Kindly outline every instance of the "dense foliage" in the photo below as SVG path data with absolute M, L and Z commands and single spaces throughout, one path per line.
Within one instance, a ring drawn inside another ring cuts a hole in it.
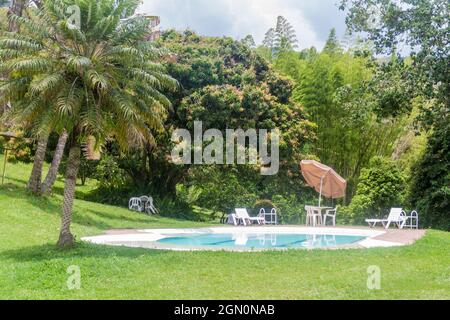
M 299 168 L 301 159 L 315 159 L 331 166 L 349 181 L 347 195 L 340 210 L 341 223 L 363 223 L 365 218 L 385 216 L 392 205 L 419 210 L 424 226 L 450 229 L 448 209 L 450 196 L 449 117 L 448 0 L 414 0 L 341 0 L 341 7 L 348 12 L 347 22 L 351 32 L 363 32 L 371 43 L 341 43 L 333 28 L 322 51 L 315 48 L 296 51 L 298 41 L 294 29 L 284 17 L 278 17 L 276 26 L 268 31 L 260 47 L 250 34 L 239 42 L 229 38 L 203 37 L 191 31 L 164 31 L 157 42 L 149 41 L 148 20 L 142 17 L 119 19 L 133 14 L 137 1 L 101 1 L 95 4 L 90 0 L 65 1 L 49 0 L 40 11 L 28 10 L 24 18 L 12 14 L 9 22 L 22 29 L 20 33 L 3 32 L 0 42 L 1 69 L 8 75 L 1 87 L 2 102 L 12 102 L 13 107 L 3 119 L 27 136 L 50 136 L 45 160 L 51 161 L 57 137 L 62 130 L 70 130 L 70 139 L 59 171 L 63 174 L 70 168 L 69 149 L 94 141 L 103 146 L 101 161 L 89 161 L 81 157 L 77 173 L 83 184 L 90 178 L 97 180 L 97 189 L 86 197 L 99 202 L 126 205 L 130 196 L 152 194 L 165 215 L 201 220 L 206 218 L 193 208 L 207 208 L 212 219 L 237 207 L 251 207 L 256 215 L 260 206 L 276 207 L 284 223 L 304 223 L 304 204 L 315 203 L 316 193 L 304 184 Z M 274 176 L 261 176 L 259 165 L 174 165 L 170 155 L 174 145 L 170 138 L 178 127 L 193 132 L 194 121 L 202 121 L 204 131 L 215 128 L 224 133 L 226 129 L 279 129 L 281 133 L 280 150 L 280 172 Z M 80 5 L 83 13 L 94 5 L 98 11 L 79 29 L 73 28 L 62 13 L 62 6 L 73 2 Z M 24 140 L 17 142 L 9 160 L 30 162 L 37 146 Z M 396 49 L 405 44 L 411 47 L 410 57 L 402 58 Z M 9 23 L 1 12 L 0 29 L 6 30 Z
M 450 2 L 446 0 L 403 0 L 399 1 L 385 0 L 364 1 L 360 0 L 342 0 L 341 8 L 348 11 L 347 23 L 351 30 L 356 32 L 363 31 L 375 46 L 377 52 L 392 52 L 402 45 L 410 48 L 413 67 L 409 70 L 410 78 L 414 80 L 416 90 L 420 91 L 422 95 L 430 99 L 431 103 L 424 103 L 421 108 L 421 113 L 418 118 L 421 126 L 433 132 L 425 154 L 415 167 L 415 172 L 420 174 L 412 180 L 412 203 L 420 208 L 420 214 L 425 215 L 425 225 L 449 229 L 448 222 L 450 217 L 448 207 L 449 200 L 448 191 L 448 169 L 450 165 L 450 160 L 448 156 L 448 125 L 450 121 L 450 94 L 450 48 L 449 44 L 450 38 L 449 26 Z
M 413 168 L 413 177 L 411 191 L 410 195 L 412 204 L 423 214 L 423 218 L 422 222 L 424 227 L 429 227 L 438 228 L 449 231 L 450 229 L 449 209 L 450 205 L 450 122 L 446 121 L 442 121 L 436 124 L 432 134 L 429 139 L 426 151 L 422 159 Z
M 367 168 L 362 169 L 357 188 L 357 192 L 348 208 L 341 208 L 340 215 L 344 222 L 356 224 L 364 224 L 364 219 L 375 218 L 383 218 L 389 214 L 390 207 L 403 207 L 405 198 L 407 191 L 406 178 L 396 163 L 390 160 L 378 157 L 374 157 L 370 162 Z
M 181 87 L 180 91 L 170 95 L 173 107 L 165 123 L 165 132 L 156 136 L 157 149 L 149 145 L 143 153 L 123 154 L 110 147 L 109 152 L 114 155 L 121 168 L 129 174 L 134 185 L 125 188 L 136 193 L 149 192 L 159 199 L 178 196 L 194 205 L 203 206 L 222 213 L 229 212 L 237 206 L 252 207 L 256 200 L 279 195 L 283 197 L 289 194 L 300 195 L 302 190 L 307 190 L 303 184 L 298 165 L 308 145 L 314 141 L 314 124 L 307 120 L 307 115 L 302 106 L 290 100 L 294 86 L 291 81 L 275 72 L 266 61 L 246 44 L 227 38 L 214 38 L 202 37 L 190 31 L 182 33 L 169 31 L 162 34 L 159 44 L 172 53 L 166 60 L 167 69 L 173 77 L 179 80 Z M 218 165 L 204 166 L 176 165 L 170 162 L 170 154 L 174 145 L 170 140 L 173 130 L 177 128 L 193 130 L 193 121 L 202 121 L 204 132 L 208 129 L 217 129 L 225 133 L 225 129 L 280 129 L 282 134 L 280 143 L 281 173 L 272 177 L 261 176 L 258 165 Z M 125 203 L 126 199 L 117 199 L 121 203 Z
M 294 100 L 304 106 L 313 122 L 317 124 L 317 142 L 312 145 L 311 151 L 324 163 L 331 166 L 349 181 L 347 201 L 351 200 L 356 188 L 361 169 L 367 166 L 374 156 L 390 156 L 393 152 L 398 138 L 403 132 L 403 126 L 413 107 L 412 102 L 413 95 L 410 91 L 410 86 L 401 81 L 402 72 L 407 66 L 404 61 L 394 56 L 386 62 L 379 62 L 370 57 L 359 55 L 357 51 L 352 50 L 344 51 L 335 37 L 332 31 L 324 49 L 320 54 L 313 50 L 306 50 L 300 53 L 291 52 L 279 56 L 274 62 L 278 70 L 291 76 L 297 83 L 294 93 Z

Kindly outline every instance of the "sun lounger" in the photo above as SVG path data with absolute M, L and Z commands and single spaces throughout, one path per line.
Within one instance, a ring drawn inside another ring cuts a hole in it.
M 256 222 L 259 224 L 265 224 L 265 218 L 261 217 L 250 217 L 248 213 L 247 209 L 243 208 L 237 208 L 236 210 L 235 208 L 236 218 L 244 224 L 244 226 L 247 226 L 247 224 L 253 224 L 251 223 Z
M 367 219 L 366 221 L 372 229 L 374 227 L 379 223 L 381 223 L 385 229 L 389 229 L 390 225 L 393 223 L 395 223 L 399 229 L 403 229 L 405 225 L 407 220 L 406 215 L 402 209 L 403 208 L 392 208 L 389 215 L 387 219 Z

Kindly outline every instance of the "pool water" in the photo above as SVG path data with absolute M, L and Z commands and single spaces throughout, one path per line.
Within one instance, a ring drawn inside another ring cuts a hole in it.
M 360 241 L 366 238 L 361 236 L 339 235 L 321 235 L 299 234 L 247 234 L 243 233 L 231 234 L 214 234 L 210 234 L 178 235 L 165 238 L 158 241 L 160 244 L 190 247 L 235 248 L 273 249 L 306 248 L 323 248 L 349 245 Z

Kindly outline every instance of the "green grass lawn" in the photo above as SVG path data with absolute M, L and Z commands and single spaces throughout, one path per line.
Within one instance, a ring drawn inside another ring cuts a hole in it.
M 8 165 L 7 185 L 0 187 L 0 299 L 239 299 L 450 299 L 450 233 L 430 230 L 426 237 L 411 246 L 399 248 L 327 251 L 323 250 L 250 253 L 210 252 L 175 252 L 99 246 L 81 243 L 73 250 L 63 251 L 55 247 L 59 229 L 61 196 L 57 195 L 45 199 L 32 196 L 24 188 L 31 166 L 20 164 Z M 202 227 L 206 224 L 159 217 L 151 217 L 130 212 L 126 209 L 76 200 L 73 219 L 73 230 L 77 237 L 100 234 L 108 229 L 119 228 Z M 372 291 L 367 289 L 367 268 L 372 265 L 380 266 L 382 274 L 381 290 Z M 73 265 L 79 266 L 81 273 L 81 290 L 68 290 L 66 283 L 68 277 L 67 268 Z M 79 192 L 87 192 L 95 186 L 90 185 L 80 188 Z

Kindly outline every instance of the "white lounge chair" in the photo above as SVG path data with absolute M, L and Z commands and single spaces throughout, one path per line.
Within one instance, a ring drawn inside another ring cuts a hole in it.
M 235 211 L 236 217 L 238 221 L 243 221 L 241 222 L 245 225 L 243 226 L 247 226 L 247 224 L 253 224 L 251 223 L 256 222 L 259 224 L 265 224 L 265 218 L 261 217 L 250 217 L 247 211 L 247 209 L 243 208 L 236 208 Z
M 367 219 L 366 221 L 372 229 L 374 227 L 379 223 L 381 223 L 385 229 L 389 229 L 390 225 L 393 223 L 395 223 L 399 229 L 403 229 L 405 225 L 407 220 L 405 212 L 400 208 L 392 208 L 389 215 L 387 219 Z

